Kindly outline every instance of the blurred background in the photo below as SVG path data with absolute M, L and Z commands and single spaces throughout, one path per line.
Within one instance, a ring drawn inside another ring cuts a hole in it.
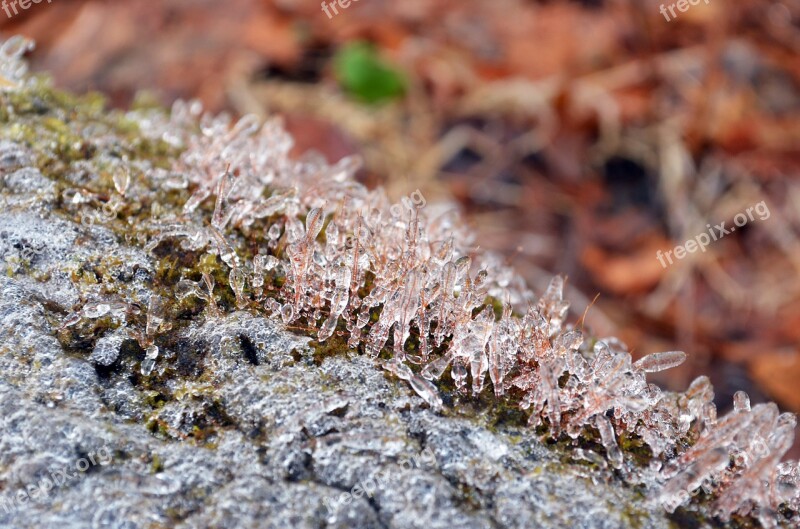
M 705 0 L 669 9 L 674 0 L 354 0 L 323 9 L 318 0 L 49 0 L 10 15 L 0 10 L 0 33 L 31 36 L 39 44 L 30 57 L 34 70 L 51 72 L 57 85 L 76 91 L 98 90 L 116 107 L 171 102 L 178 98 L 199 98 L 210 110 L 282 116 L 297 141 L 296 153 L 315 149 L 332 161 L 358 152 L 366 162 L 358 177 L 369 186 L 385 185 L 393 200 L 419 189 L 428 200 L 451 200 L 462 209 L 481 247 L 501 252 L 539 293 L 555 272 L 567 275 L 574 322 L 591 304 L 585 323 L 597 336 L 619 335 L 638 356 L 657 351 L 684 349 L 691 359 L 682 367 L 662 374 L 656 381 L 669 389 L 683 389 L 696 375 L 709 374 L 716 388 L 718 407 L 728 409 L 735 390 L 747 390 L 753 401 L 776 400 L 783 409 L 800 412 L 800 163 L 800 0 Z M 700 234 L 764 201 L 770 213 L 664 268 L 656 256 Z

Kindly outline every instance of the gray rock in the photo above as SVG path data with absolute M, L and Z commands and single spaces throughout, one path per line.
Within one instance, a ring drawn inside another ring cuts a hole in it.
M 560 463 L 556 452 L 543 446 L 530 430 L 489 426 L 480 415 L 435 414 L 403 383 L 389 378 L 367 357 L 337 355 L 316 366 L 306 338 L 290 333 L 271 320 L 240 311 L 181 331 L 180 350 L 163 352 L 155 371 L 164 376 L 163 401 L 154 405 L 153 391 L 133 382 L 136 364 L 97 350 L 123 340 L 114 334 L 97 339 L 91 356 L 66 351 L 56 338 L 62 294 L 72 289 L 67 277 L 53 273 L 44 292 L 31 276 L 0 277 L 0 327 L 2 339 L 0 362 L 0 483 L 0 526 L 18 528 L 57 527 L 194 527 L 489 528 L 550 527 L 612 528 L 669 526 L 660 510 L 643 507 L 635 492 L 626 489 L 614 475 L 601 469 L 590 475 L 579 466 Z M 43 237 L 44 255 L 63 264 L 81 255 L 55 238 Z M 19 214 L 1 228 L 32 232 L 39 220 Z M 196 365 L 183 376 L 165 376 L 169 369 L 190 353 Z M 45 493 L 31 487 L 58 480 L 63 470 L 64 479 Z M 256 351 L 250 361 L 244 349 L 243 336 Z M 111 246 L 107 250 L 124 256 L 133 250 Z M 1 258 L 9 259 L 15 250 L 5 245 Z M 195 437 L 197 429 L 210 431 L 208 438 Z M 60 233 L 81 231 L 77 225 Z
M 108 167 L 114 168 L 119 142 L 97 138 L 92 147 L 115 152 L 67 162 L 58 179 L 29 166 L 60 140 L 51 134 L 35 155 L 20 143 L 0 139 L 0 515 L 0 527 L 14 529 L 53 527 L 70 528 L 392 528 L 667 528 L 670 523 L 663 510 L 643 502 L 641 491 L 631 489 L 622 476 L 603 467 L 573 463 L 557 448 L 545 446 L 530 428 L 494 418 L 476 402 L 434 412 L 404 382 L 388 377 L 371 359 L 342 351 L 320 360 L 306 338 L 261 315 L 227 310 L 219 317 L 202 318 L 186 307 L 171 332 L 160 335 L 152 371 L 142 369 L 147 339 L 126 330 L 125 321 L 137 320 L 129 329 L 144 327 L 143 309 L 158 295 L 153 278 L 166 264 L 143 250 L 142 230 L 130 230 L 134 217 L 115 219 L 116 231 L 94 221 L 82 223 L 68 189 L 94 183 Z M 169 217 L 148 193 L 147 180 L 136 177 L 126 195 L 131 207 Z M 64 123 L 75 124 L 72 109 L 50 109 Z M 135 161 L 142 174 L 159 174 L 147 160 Z M 162 198 L 181 186 L 162 189 Z

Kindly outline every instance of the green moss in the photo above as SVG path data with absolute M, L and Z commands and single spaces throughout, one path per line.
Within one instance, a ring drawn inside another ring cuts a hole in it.
M 309 344 L 313 351 L 312 357 L 315 364 L 319 366 L 323 363 L 326 358 L 347 353 L 350 350 L 347 344 L 347 339 L 335 332 L 334 335 L 329 338 L 324 342 L 310 341 Z
M 151 459 L 151 472 L 154 474 L 160 473 L 164 468 L 163 462 L 160 457 L 157 453 L 153 453 Z
M 634 435 L 626 431 L 619 436 L 618 442 L 621 450 L 633 460 L 639 467 L 647 467 L 653 459 L 653 454 L 651 448 L 639 437 Z
M 622 516 L 626 523 L 626 527 L 630 529 L 639 529 L 644 526 L 646 521 L 650 518 L 649 514 L 641 509 L 637 509 L 633 504 L 629 504 L 623 509 L 621 511 Z M 611 509 L 618 507 L 617 505 L 609 505 Z
M 145 403 L 149 406 L 154 409 L 159 409 L 163 407 L 165 403 L 169 400 L 165 395 L 157 391 L 149 391 L 145 393 Z
M 145 426 L 152 434 L 160 436 L 162 438 L 169 438 L 169 432 L 168 425 L 163 421 L 155 417 L 151 417 L 145 421 Z
M 494 314 L 496 320 L 500 320 L 503 314 L 504 306 L 503 302 L 500 300 L 491 296 L 487 296 L 484 302 L 484 306 L 492 306 Z

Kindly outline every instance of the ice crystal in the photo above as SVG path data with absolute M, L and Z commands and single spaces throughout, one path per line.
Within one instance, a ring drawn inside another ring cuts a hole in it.
M 154 345 L 151 345 L 147 348 L 144 361 L 141 364 L 140 370 L 142 375 L 149 376 L 153 370 L 155 366 L 155 362 L 158 356 L 159 350 L 158 346 Z
M 238 120 L 207 114 L 197 102 L 176 102 L 168 118 L 155 111 L 135 111 L 127 115 L 145 134 L 182 152 L 169 170 L 118 161 L 105 196 L 82 189 L 66 189 L 63 202 L 69 211 L 81 211 L 100 222 L 111 222 L 145 184 L 190 193 L 179 212 L 153 203 L 144 248 L 157 254 L 162 244 L 173 244 L 216 265 L 167 284 L 164 298 L 154 294 L 140 301 L 94 297 L 63 319 L 60 331 L 78 329 L 104 317 L 114 320 L 115 328 L 96 340 L 91 359 L 106 367 L 115 361 L 125 339 L 136 339 L 145 353 L 139 369 L 146 377 L 171 356 L 160 336 L 169 331 L 174 317 L 166 295 L 183 304 L 200 304 L 204 322 L 198 329 L 216 329 L 207 338 L 212 341 L 250 335 L 256 346 L 264 339 L 251 327 L 254 315 L 266 313 L 324 342 L 337 338 L 354 350 L 373 357 L 384 370 L 405 382 L 434 409 L 442 408 L 441 381 L 452 381 L 457 399 L 489 393 L 524 410 L 531 426 L 555 439 L 573 443 L 573 457 L 616 469 L 619 475 L 645 483 L 667 510 L 690 504 L 699 488 L 706 492 L 715 514 L 726 521 L 736 514 L 755 517 L 767 528 L 784 522 L 800 508 L 800 470 L 796 461 L 780 462 L 793 442 L 796 419 L 770 403 L 751 406 L 746 394 L 736 394 L 733 411 L 718 419 L 710 380 L 700 376 L 682 393 L 666 392 L 647 382 L 646 375 L 674 367 L 686 360 L 683 352 L 654 353 L 634 361 L 626 346 L 615 338 L 591 339 L 567 322 L 569 305 L 564 298 L 564 278 L 555 277 L 539 300 L 498 256 L 475 250 L 470 234 L 453 210 L 407 200 L 393 207 L 382 189 L 371 191 L 353 180 L 361 161 L 351 156 L 331 166 L 316 155 L 291 158 L 292 140 L 276 119 L 262 124 L 251 115 Z M 15 38 L 0 46 L 1 89 L 16 89 L 27 81 L 21 55 L 30 44 Z M 621 441 L 625 438 L 647 447 L 647 464 L 634 461 Z M 20 153 L 1 151 L 0 164 L 26 163 Z M 577 445 L 580 438 L 595 440 L 591 447 Z M 231 318 L 237 321 L 235 334 L 230 327 Z
M 110 366 L 117 359 L 123 342 L 127 337 L 125 333 L 115 331 L 104 336 L 97 340 L 90 358 L 93 361 L 103 366 Z
M 653 461 L 641 472 L 654 472 L 661 489 L 658 497 L 668 510 L 690 502 L 696 488 L 708 488 L 716 513 L 725 520 L 735 513 L 754 516 L 766 526 L 778 523 L 781 509 L 798 507 L 798 464 L 780 462 L 794 437 L 794 418 L 770 404 L 750 408 L 747 396 L 737 395 L 734 411 L 718 420 L 710 381 L 701 376 L 682 394 L 664 392 L 646 381 L 646 375 L 680 365 L 687 356 L 679 351 L 653 353 L 634 362 L 625 345 L 614 338 L 590 340 L 566 322 L 569 306 L 564 297 L 564 279 L 556 277 L 537 301 L 518 277 L 495 256 L 469 250 L 470 239 L 450 210 L 392 207 L 382 190 L 369 191 L 351 178 L 360 162 L 349 157 L 330 167 L 314 155 L 295 161 L 287 156 L 292 141 L 274 120 L 259 127 L 251 116 L 231 125 L 227 117 L 198 116 L 196 105 L 177 103 L 170 123 L 152 129 L 188 147 L 173 171 L 185 175 L 194 192 L 184 208 L 184 216 L 160 227 L 150 249 L 169 238 L 183 238 L 185 247 L 211 252 L 229 267 L 229 283 L 238 309 L 262 309 L 293 326 L 310 329 L 320 343 L 341 334 L 351 348 L 375 357 L 386 371 L 406 382 L 435 410 L 443 406 L 436 382 L 448 376 L 460 395 L 480 395 L 489 383 L 497 399 L 514 394 L 532 426 L 546 428 L 550 436 L 576 439 L 594 431 L 610 465 L 629 474 L 633 467 L 620 445 L 620 437 L 640 439 L 649 448 Z M 180 282 L 182 292 L 203 297 L 212 305 L 214 284 L 208 279 L 207 296 L 195 283 Z M 253 257 L 245 260 L 242 240 L 261 234 Z M 214 207 L 210 218 L 199 206 L 213 197 Z M 282 287 L 272 287 L 275 277 L 283 278 Z M 596 460 L 581 449 L 581 459 Z M 210 318 L 219 312 L 213 305 Z

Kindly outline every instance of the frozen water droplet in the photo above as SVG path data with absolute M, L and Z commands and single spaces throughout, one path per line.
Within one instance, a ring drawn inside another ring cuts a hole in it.
M 423 377 L 429 380 L 439 380 L 452 359 L 452 354 L 447 354 L 431 362 L 423 368 L 422 373 Z
M 67 327 L 73 326 L 79 322 L 82 318 L 80 313 L 73 313 L 65 319 L 62 323 L 62 327 L 66 328 Z
M 246 282 L 246 277 L 244 271 L 238 268 L 233 268 L 229 274 L 229 279 L 230 285 L 235 294 L 237 307 L 242 308 L 248 303 L 244 296 L 244 290 Z
M 195 282 L 187 279 L 183 279 L 176 284 L 174 292 L 177 299 L 182 300 L 193 295 L 198 297 L 201 292 L 199 285 Z
M 110 312 L 111 308 L 108 303 L 102 302 L 96 302 L 94 303 L 89 303 L 84 306 L 82 310 L 82 315 L 87 318 L 92 319 L 96 319 L 104 316 Z
M 318 336 L 317 341 L 321 343 L 328 339 L 333 333 L 335 331 L 337 323 L 337 318 L 333 317 L 328 317 L 325 321 L 320 327 L 318 332 Z
M 453 365 L 451 371 L 451 375 L 455 383 L 457 389 L 461 390 L 466 387 L 467 370 L 465 366 L 461 363 L 457 363 Z
M 614 431 L 611 423 L 608 418 L 603 415 L 597 415 L 595 423 L 600 434 L 602 443 L 607 452 L 608 457 L 610 461 L 615 468 L 621 468 L 623 461 L 623 455 L 617 443 Z
M 646 356 L 637 361 L 634 365 L 643 371 L 650 373 L 663 371 L 681 365 L 686 359 L 686 354 L 681 351 L 673 351 L 669 352 L 654 353 Z
M 140 370 L 141 374 L 145 376 L 149 376 L 152 372 L 154 368 L 156 360 L 158 356 L 159 352 L 159 348 L 154 345 L 150 345 L 146 350 L 145 359 L 142 361 Z
M 750 399 L 746 392 L 742 391 L 737 391 L 734 396 L 733 402 L 734 406 L 734 410 L 738 412 L 747 412 L 751 411 Z
M 270 271 L 274 269 L 280 265 L 280 262 L 275 256 L 269 255 L 264 258 L 264 268 L 266 271 Z
M 251 277 L 251 285 L 255 288 L 261 288 L 264 284 L 264 266 L 265 256 L 260 254 L 254 256 L 253 261 L 253 271 Z
M 155 359 L 146 358 L 142 361 L 140 369 L 140 373 L 145 376 L 149 376 L 152 372 L 154 368 L 155 364 Z
M 125 169 L 127 170 L 114 172 L 112 176 L 113 181 L 116 191 L 121 195 L 125 195 L 129 185 L 130 181 L 130 174 L 129 169 Z
M 324 220 L 321 208 L 315 208 L 310 210 L 306 218 L 306 238 L 310 241 L 316 239 L 323 226 Z
M 157 295 L 153 294 L 150 298 L 148 305 L 147 317 L 146 322 L 146 327 L 145 331 L 147 336 L 154 336 L 156 333 L 165 331 L 171 329 L 171 324 L 166 322 L 165 321 L 164 307 L 162 301 Z
M 260 120 L 258 116 L 254 114 L 247 114 L 239 119 L 232 129 L 232 134 L 237 136 L 242 135 L 248 136 L 252 135 L 258 131 L 260 127 Z
M 146 358 L 152 359 L 153 360 L 157 359 L 159 353 L 159 349 L 158 346 L 154 345 L 150 345 L 146 350 Z
M 281 308 L 281 317 L 284 323 L 290 323 L 294 316 L 294 307 L 289 303 L 285 303 Z
M 115 331 L 100 338 L 96 343 L 89 360 L 98 364 L 105 366 L 110 366 L 118 357 L 122 344 L 125 338 L 125 334 Z
M 434 410 L 438 410 L 442 408 L 443 402 L 436 387 L 430 382 L 416 375 L 412 375 L 409 381 L 411 386 L 419 396 L 423 398 Z
M 280 224 L 274 222 L 270 227 L 267 233 L 267 237 L 271 240 L 276 241 L 280 238 L 282 232 L 282 228 Z

